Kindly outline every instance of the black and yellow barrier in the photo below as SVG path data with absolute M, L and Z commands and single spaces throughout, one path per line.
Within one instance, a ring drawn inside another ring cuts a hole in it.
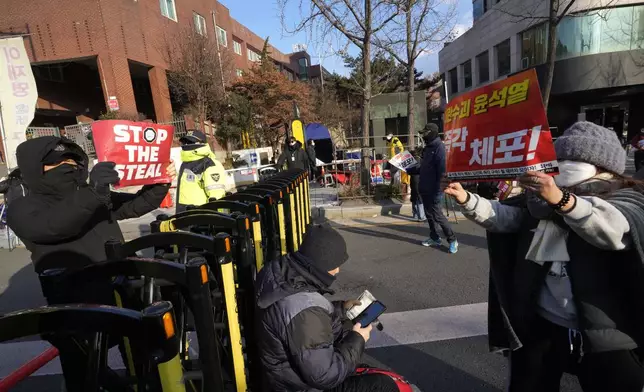
M 258 382 L 260 377 L 259 360 L 253 334 L 254 326 L 254 277 L 256 273 L 256 261 L 252 254 L 251 227 L 249 217 L 238 212 L 225 214 L 211 210 L 199 209 L 186 211 L 171 217 L 161 217 L 167 220 L 152 224 L 159 226 L 163 230 L 191 230 L 211 237 L 216 240 L 222 236 L 227 235 L 225 242 L 227 250 L 230 254 L 230 265 L 222 266 L 218 282 L 218 291 L 223 295 L 224 305 L 227 310 L 225 317 L 229 325 L 228 334 L 231 343 L 233 371 L 237 385 L 246 384 L 246 369 L 250 380 Z M 246 357 L 238 355 L 236 348 L 236 330 L 230 329 L 231 317 L 230 309 L 235 309 L 234 317 L 239 329 L 239 336 L 243 338 Z M 232 285 L 233 291 L 228 290 Z
M 68 391 L 96 392 L 106 390 L 144 390 L 170 392 L 185 392 L 183 373 L 178 355 L 178 346 L 172 305 L 168 302 L 160 302 L 151 305 L 140 311 L 102 305 L 77 305 L 51 306 L 9 313 L 0 318 L 0 342 L 38 335 L 42 335 L 59 344 L 63 367 L 63 371 L 66 381 L 72 378 L 82 381 L 66 387 Z M 140 358 L 144 358 L 148 365 L 142 367 L 143 373 L 133 382 L 122 377 L 108 367 L 107 354 L 109 338 L 127 336 L 134 344 L 133 346 Z

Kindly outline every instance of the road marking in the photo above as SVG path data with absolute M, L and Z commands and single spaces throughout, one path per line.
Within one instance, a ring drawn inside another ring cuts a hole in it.
M 487 331 L 487 303 L 474 304 L 408 311 L 384 314 L 379 318 L 385 329 L 381 332 L 374 329 L 366 348 L 375 348 L 424 343 L 485 335 Z M 50 347 L 49 343 L 41 340 L 0 344 L 0 378 L 3 378 Z M 59 360 L 57 358 L 35 372 L 33 376 L 56 375 L 62 373 Z M 124 369 L 118 348 L 114 347 L 108 352 L 108 364 L 113 369 Z M 196 337 L 192 339 L 191 349 L 197 350 Z

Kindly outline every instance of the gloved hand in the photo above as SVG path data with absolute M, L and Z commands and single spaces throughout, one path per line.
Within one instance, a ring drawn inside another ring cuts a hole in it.
M 118 172 L 114 169 L 116 164 L 113 162 L 100 162 L 94 166 L 89 176 L 90 180 L 89 184 L 93 188 L 99 196 L 108 197 L 110 196 L 110 185 L 118 184 L 120 180 L 118 176 Z

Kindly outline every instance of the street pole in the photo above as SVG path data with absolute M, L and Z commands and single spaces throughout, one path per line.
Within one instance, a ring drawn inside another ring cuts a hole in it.
M 9 165 L 9 161 L 7 155 L 8 154 L 7 141 L 4 123 L 2 112 L 2 104 L 0 101 L 0 134 L 2 138 L 2 144 L 3 148 L 4 156 L 3 158 L 7 166 L 7 172 L 9 173 L 10 169 Z

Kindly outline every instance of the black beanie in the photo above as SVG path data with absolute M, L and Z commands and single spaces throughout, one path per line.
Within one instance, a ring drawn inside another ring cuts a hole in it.
M 343 237 L 333 228 L 327 223 L 322 224 L 315 224 L 311 226 L 307 232 L 304 240 L 300 246 L 299 251 L 302 255 L 311 260 L 312 264 L 321 271 L 332 271 L 346 262 L 348 258 L 346 243 Z

